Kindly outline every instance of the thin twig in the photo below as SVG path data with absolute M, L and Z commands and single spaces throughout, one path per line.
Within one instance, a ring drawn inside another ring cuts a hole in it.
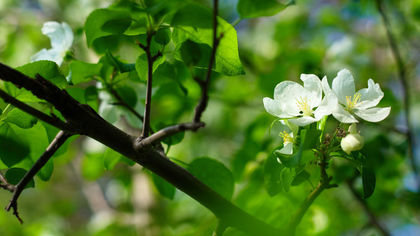
M 390 45 L 393 56 L 396 62 L 400 81 L 403 91 L 403 104 L 404 110 L 405 122 L 407 126 L 407 131 L 406 135 L 408 146 L 408 156 L 410 160 L 412 169 L 416 179 L 417 187 L 420 188 L 420 177 L 419 172 L 415 158 L 413 149 L 415 142 L 415 137 L 412 131 L 412 125 L 410 115 L 410 105 L 411 98 L 409 88 L 409 83 L 406 70 L 405 64 L 403 60 L 396 40 L 394 36 L 391 31 L 391 26 L 388 17 L 384 8 L 383 0 L 376 0 L 376 5 L 377 9 L 381 16 L 384 26 L 386 30 L 387 38 Z
M 349 189 L 354 197 L 362 207 L 365 213 L 368 215 L 370 223 L 376 227 L 384 236 L 390 236 L 391 234 L 389 232 L 385 227 L 381 225 L 375 215 L 369 207 L 366 201 L 358 194 L 353 185 L 352 181 L 348 181 L 346 182 Z
M 23 222 L 18 213 L 17 205 L 17 201 L 20 195 L 27 185 L 40 170 L 48 161 L 53 155 L 64 143 L 71 135 L 71 134 L 64 131 L 59 131 L 54 139 L 41 156 L 35 163 L 32 167 L 24 176 L 16 186 L 11 200 L 6 208 L 7 211 L 10 211 L 11 208 L 13 208 L 13 213 L 18 219 L 21 223 Z
M 16 99 L 4 91 L 0 89 L 0 97 L 7 103 L 9 103 L 23 111 L 47 123 L 60 129 L 64 130 L 68 130 L 70 129 L 69 125 L 64 122 L 58 118 L 50 116 Z
M 212 73 L 213 66 L 215 63 L 216 54 L 217 48 L 221 39 L 223 35 L 217 36 L 217 32 L 218 22 L 217 18 L 218 16 L 218 0 L 214 0 L 213 15 L 213 42 L 211 54 L 208 68 L 205 80 L 204 81 L 198 78 L 194 78 L 200 86 L 202 95 L 200 100 L 197 105 L 195 109 L 195 113 L 193 121 L 196 122 L 200 122 L 202 113 L 204 112 L 207 106 L 209 98 L 208 93 L 209 88 L 210 80 Z
M 156 142 L 160 141 L 177 133 L 182 132 L 188 130 L 196 131 L 198 129 L 205 126 L 206 125 L 202 122 L 197 122 L 199 123 L 183 123 L 167 127 L 160 130 L 148 137 L 140 140 L 139 141 L 136 145 L 135 149 L 139 150 L 144 147 L 152 144 Z
M 143 122 L 144 118 L 141 114 L 140 114 L 132 107 L 125 102 L 117 92 L 116 90 L 110 87 L 109 86 L 109 91 L 118 101 L 119 102 L 113 105 L 120 105 L 127 109 L 129 111 L 134 115 L 141 121 Z
M 1 172 L 0 173 L 0 187 L 11 192 L 13 192 L 15 190 L 15 186 L 9 183 Z
M 143 49 L 145 51 L 147 58 L 148 64 L 148 68 L 147 89 L 146 94 L 145 107 L 143 125 L 141 136 L 142 138 L 146 138 L 149 134 L 150 128 L 150 124 L 151 102 L 152 89 L 153 71 L 153 65 L 155 61 L 158 57 L 162 56 L 162 53 L 160 51 L 155 55 L 152 56 L 150 48 L 151 46 L 151 41 L 153 36 L 155 32 L 148 31 L 147 35 L 146 44 L 147 45 L 144 45 L 140 43 L 138 43 L 139 47 Z

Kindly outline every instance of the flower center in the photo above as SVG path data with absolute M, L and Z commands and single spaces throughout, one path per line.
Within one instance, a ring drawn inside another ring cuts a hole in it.
M 347 105 L 346 107 L 348 111 L 349 109 L 349 111 L 353 109 L 357 104 L 358 103 L 359 103 L 361 96 L 361 94 L 360 93 L 356 93 L 352 96 L 346 96 L 346 101 Z
M 306 97 L 299 97 L 296 101 L 297 106 L 301 112 L 303 116 L 312 116 L 313 113 L 311 107 L 309 105 Z
M 285 144 L 289 143 L 293 143 L 293 138 L 290 134 L 285 131 L 281 131 L 279 135 L 283 138 L 283 143 Z

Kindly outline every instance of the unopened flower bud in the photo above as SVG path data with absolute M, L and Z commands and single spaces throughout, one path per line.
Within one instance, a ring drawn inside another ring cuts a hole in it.
M 356 124 L 352 124 L 349 128 L 349 134 L 346 135 L 341 141 L 341 146 L 342 150 L 348 154 L 350 154 L 350 152 L 355 151 L 362 149 L 362 148 L 364 144 L 364 139 L 357 131 Z

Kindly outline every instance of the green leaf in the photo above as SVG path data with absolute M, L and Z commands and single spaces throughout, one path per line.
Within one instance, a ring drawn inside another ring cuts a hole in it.
M 127 72 L 129 72 L 135 70 L 135 64 L 133 64 L 125 63 L 120 60 L 116 57 L 113 56 L 109 50 L 107 50 L 106 53 L 106 57 L 113 66 L 118 69 L 118 71 L 122 73 Z
M 283 168 L 280 173 L 282 185 L 283 185 L 283 189 L 287 192 L 289 191 L 290 187 L 295 176 L 295 172 L 294 169 L 290 168 Z
M 25 129 L 33 127 L 36 124 L 37 120 L 36 118 L 16 108 L 7 113 L 7 118 L 6 116 L 5 122 L 9 122 L 14 124 L 20 127 Z
M 265 162 L 264 167 L 264 181 L 265 187 L 270 196 L 274 196 L 278 194 L 283 188 L 283 186 L 281 180 L 281 174 L 280 174 L 284 167 L 285 166 L 279 163 L 278 163 L 277 159 L 274 155 L 270 155 Z
M 187 168 L 190 172 L 192 174 L 215 191 L 227 199 L 231 199 L 234 189 L 234 179 L 231 171 L 227 168 L 220 162 L 213 159 L 207 158 L 198 158 L 193 161 Z
M 17 70 L 28 76 L 32 78 L 35 78 L 37 73 L 38 74 L 40 75 L 44 78 L 55 84 L 57 86 L 61 88 L 64 88 L 68 84 L 65 78 L 61 73 L 58 66 L 55 62 L 43 60 L 39 61 L 37 61 L 30 63 L 24 65 L 16 68 L 16 70 Z
M 85 155 L 86 156 L 82 159 L 81 168 L 81 172 L 83 177 L 88 180 L 95 180 L 99 178 L 104 172 L 105 170 L 104 166 L 103 153 L 89 153 Z
M 187 65 L 197 65 L 199 62 L 202 56 L 201 55 L 200 45 L 190 40 L 185 40 L 187 41 L 183 42 L 181 48 L 180 46 L 180 51 L 182 59 L 185 63 Z
M 121 155 L 113 150 L 109 148 L 108 147 L 104 153 L 103 159 L 104 161 L 104 166 L 106 170 L 112 170 L 121 159 Z
M 70 68 L 70 73 L 68 77 L 68 81 L 70 81 L 74 84 L 76 84 L 89 81 L 90 80 L 86 80 L 92 76 L 99 75 L 102 67 L 102 64 L 92 64 L 81 61 L 72 61 L 69 66 Z
M 164 45 L 168 44 L 171 38 L 171 30 L 168 28 L 162 28 L 157 31 L 155 37 L 154 35 L 154 40 L 158 43 Z
M 24 140 L 28 144 L 30 151 L 28 158 L 26 158 L 21 162 L 16 165 L 16 167 L 27 169 L 31 168 L 33 165 L 40 157 L 45 151 L 50 142 L 47 131 L 42 122 L 37 122 L 36 125 L 29 129 L 24 129 L 11 125 L 17 136 Z M 48 181 L 53 171 L 53 161 L 52 159 L 47 162 L 47 164 L 36 174 L 42 181 Z M 55 154 L 61 153 L 64 147 L 60 147 Z M 58 131 L 55 127 L 54 128 L 55 131 L 52 135 L 54 138 Z
M 20 181 L 24 176 L 27 172 L 25 169 L 19 168 L 10 168 L 12 169 L 8 169 L 5 175 L 6 180 L 11 184 L 15 185 L 19 183 Z M 34 187 L 35 185 L 34 181 L 32 178 L 25 187 L 26 188 Z
M 179 9 L 172 19 L 172 25 L 174 26 L 178 25 L 189 26 L 199 28 L 211 28 L 212 26 L 212 16 L 213 14 L 211 9 L 195 3 L 189 3 Z
M 142 81 L 147 81 L 148 73 L 148 65 L 147 58 L 146 54 L 143 54 L 139 56 L 136 61 L 135 67 L 139 77 Z M 165 62 L 165 60 L 164 56 L 160 56 L 153 64 L 153 72 L 155 72 L 158 67 L 163 63 Z
M 176 192 L 176 188 L 165 180 L 159 176 L 153 173 L 151 173 L 152 180 L 154 185 L 160 194 L 165 197 L 172 200 L 174 197 Z
M 242 19 L 243 18 L 250 18 L 266 16 L 270 16 L 274 15 L 278 13 L 289 5 L 293 4 L 295 0 L 243 0 L 239 0 L 237 7 L 237 9 Z
M 292 182 L 291 183 L 292 186 L 296 186 L 299 185 L 308 179 L 309 179 L 310 175 L 307 171 L 303 170 L 294 177 Z
M 132 87 L 126 86 L 120 86 L 116 88 L 116 91 L 121 98 L 126 103 L 131 107 L 135 107 L 135 106 L 137 102 L 137 95 L 135 91 Z
M 217 49 L 216 54 L 216 61 L 214 70 L 229 76 L 245 74 L 239 57 L 237 37 L 236 30 L 227 22 L 221 18 L 218 18 L 218 34 L 222 33 L 223 35 Z M 197 43 L 206 44 L 212 48 L 212 29 L 197 28 L 189 26 L 177 26 L 174 37 L 178 44 L 188 39 L 189 39 Z
M 6 124 L 0 125 L 0 158 L 5 165 L 11 167 L 22 161 L 26 157 L 28 156 L 30 151 L 29 147 L 25 141 L 24 143 L 24 137 L 19 137 L 10 125 Z
M 42 168 L 37 174 L 37 175 L 40 179 L 44 181 L 48 181 L 50 179 L 54 169 L 53 159 L 50 159 Z
M 101 9 L 97 9 L 90 14 L 87 18 L 85 25 L 85 29 L 87 42 L 88 46 L 90 47 L 96 39 L 107 36 L 114 35 L 118 35 L 123 33 L 131 24 L 131 18 L 129 12 L 121 10 Z
M 362 170 L 361 172 L 362 176 L 363 190 L 363 196 L 365 199 L 369 197 L 373 194 L 375 188 L 376 182 L 375 174 L 372 168 L 364 166 L 362 166 Z

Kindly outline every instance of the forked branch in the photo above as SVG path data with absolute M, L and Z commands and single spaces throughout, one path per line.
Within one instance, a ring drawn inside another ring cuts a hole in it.
M 20 195 L 26 186 L 48 161 L 53 155 L 64 143 L 71 135 L 71 134 L 64 131 L 59 131 L 59 132 L 54 139 L 41 156 L 35 163 L 32 167 L 24 176 L 20 181 L 15 187 L 14 189 L 12 198 L 6 208 L 7 211 L 10 211 L 11 208 L 13 208 L 13 213 L 18 219 L 22 224 L 23 220 L 19 217 L 17 205 L 17 201 Z

